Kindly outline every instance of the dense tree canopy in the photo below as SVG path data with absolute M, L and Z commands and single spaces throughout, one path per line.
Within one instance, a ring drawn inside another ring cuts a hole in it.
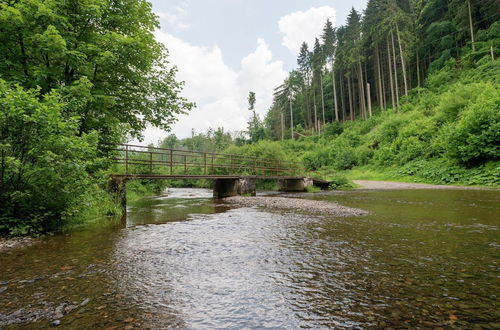
M 98 159 L 104 154 L 106 143 L 120 142 L 130 136 L 139 137 L 147 124 L 168 130 L 178 114 L 188 111 L 193 105 L 179 95 L 183 84 L 175 80 L 176 68 L 168 62 L 168 53 L 165 47 L 154 39 L 154 30 L 160 26 L 147 0 L 0 0 L 0 234 L 38 232 L 60 228 L 60 224 L 80 211 L 99 196 L 107 182 L 99 179 L 108 169 L 109 164 Z M 100 183 L 101 191 L 95 184 Z
M 117 125 L 124 131 L 138 136 L 148 123 L 166 129 L 175 119 L 175 115 L 189 109 L 192 105 L 178 95 L 182 84 L 175 80 L 175 68 L 168 65 L 166 49 L 154 39 L 154 29 L 160 27 L 157 18 L 152 12 L 150 2 L 143 0 L 69 0 L 65 1 L 51 0 L 0 0 L 0 77 L 12 84 L 18 84 L 26 88 L 40 88 L 42 96 L 57 88 L 67 103 L 64 112 L 69 116 L 77 115 L 79 119 L 78 130 L 80 134 L 96 130 L 106 139 L 115 137 Z

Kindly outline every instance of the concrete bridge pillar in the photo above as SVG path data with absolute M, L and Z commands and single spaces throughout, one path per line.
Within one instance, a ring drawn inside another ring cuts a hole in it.
M 109 180 L 108 187 L 109 191 L 114 197 L 117 202 L 125 209 L 127 200 L 126 197 L 126 179 L 122 177 L 111 177 L 110 182 Z
M 280 191 L 291 192 L 301 192 L 306 191 L 307 186 L 313 186 L 313 180 L 309 178 L 288 178 L 286 179 L 281 179 L 278 181 L 279 185 L 279 189 Z
M 241 177 L 239 178 L 224 178 L 216 179 L 214 183 L 214 187 L 213 196 L 216 198 L 223 198 L 227 197 L 243 195 L 248 194 L 254 196 L 256 195 L 256 189 L 255 182 L 252 178 L 246 177 Z

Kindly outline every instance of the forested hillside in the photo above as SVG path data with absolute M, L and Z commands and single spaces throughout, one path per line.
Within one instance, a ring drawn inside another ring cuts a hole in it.
M 500 47 L 500 5 L 499 1 L 445 0 L 413 1 L 409 0 L 371 0 L 363 14 L 352 9 L 344 25 L 335 29 L 329 20 L 314 45 L 303 44 L 297 60 L 298 66 L 276 90 L 274 103 L 261 124 L 266 130 L 268 140 L 282 140 L 293 139 L 276 145 L 286 151 L 301 154 L 307 168 L 327 173 L 362 168 L 348 173 L 351 177 L 391 178 L 442 183 L 500 185 L 498 161 L 500 157 L 500 95 L 499 91 L 500 65 L 497 58 Z

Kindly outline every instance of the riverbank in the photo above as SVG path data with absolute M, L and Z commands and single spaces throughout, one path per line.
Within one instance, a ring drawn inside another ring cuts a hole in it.
M 329 202 L 294 198 L 276 197 L 248 197 L 236 196 L 224 199 L 224 201 L 234 205 L 249 207 L 256 207 L 270 209 L 292 210 L 294 211 L 321 214 L 325 214 L 343 217 L 352 216 L 359 216 L 368 214 L 368 212 L 364 210 L 353 208 L 343 206 L 333 202 Z
M 446 185 L 440 185 L 420 183 L 397 182 L 391 181 L 362 180 L 353 180 L 353 182 L 356 186 L 356 189 L 373 190 L 401 190 L 422 189 L 445 190 L 495 190 L 495 188 L 483 187 L 462 186 Z

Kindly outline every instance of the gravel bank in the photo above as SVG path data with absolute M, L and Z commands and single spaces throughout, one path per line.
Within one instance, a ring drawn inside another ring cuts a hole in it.
M 36 243 L 37 240 L 35 238 L 27 237 L 20 237 L 10 238 L 0 237 L 0 252 L 2 252 L 11 249 L 29 246 Z
M 367 214 L 369 213 L 363 210 L 347 207 L 331 202 L 303 199 L 279 197 L 248 197 L 236 196 L 234 197 L 225 198 L 224 201 L 236 205 L 248 207 L 259 207 L 273 209 L 279 209 L 301 211 L 319 214 L 327 214 L 337 216 L 359 216 Z
M 484 190 L 488 188 L 472 187 L 463 186 L 441 185 L 410 183 L 383 181 L 357 180 L 352 181 L 357 185 L 358 185 L 358 189 L 383 190 L 395 190 L 402 189 L 406 190 L 411 189 L 428 189 L 441 190 L 445 189 L 452 190 Z

